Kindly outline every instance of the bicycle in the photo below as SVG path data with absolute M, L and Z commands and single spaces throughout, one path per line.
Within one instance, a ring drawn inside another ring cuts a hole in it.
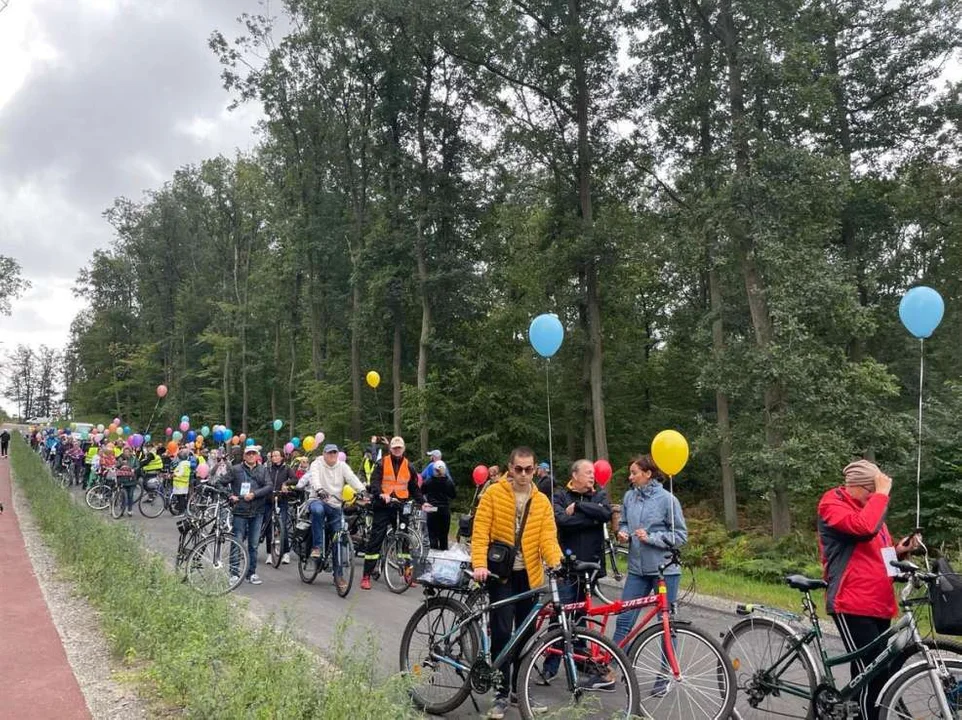
M 561 608 L 555 571 L 548 571 L 548 584 L 491 604 L 486 593 L 478 598 L 479 607 L 472 609 L 449 595 L 437 595 L 427 591 L 425 601 L 414 613 L 404 629 L 399 652 L 400 668 L 412 681 L 411 695 L 416 706 L 427 713 L 444 714 L 457 708 L 473 693 L 484 694 L 497 685 L 502 676 L 502 668 L 511 662 L 515 650 L 527 642 L 518 676 L 518 699 L 522 718 L 531 718 L 544 712 L 564 715 L 571 710 L 588 717 L 632 717 L 639 712 L 639 692 L 636 676 L 624 652 L 603 635 L 583 627 L 572 627 Z M 490 612 L 530 598 L 536 599 L 533 608 L 496 658 L 492 658 L 489 636 Z M 561 653 L 565 682 L 534 690 L 539 661 L 553 653 Z M 527 639 L 543 609 L 549 603 L 559 615 L 559 626 L 540 630 L 531 640 Z M 580 677 L 609 672 L 614 682 L 606 692 L 596 693 L 580 682 Z M 463 570 L 463 584 L 468 585 L 471 572 Z M 492 582 L 500 580 L 492 574 Z
M 237 588 L 246 576 L 250 560 L 246 547 L 232 535 L 230 516 L 225 498 L 230 496 L 230 491 L 211 488 L 218 495 L 212 513 L 205 518 L 199 518 L 186 514 L 176 522 L 180 534 L 175 564 L 175 568 L 184 574 L 184 581 L 200 593 L 210 596 L 228 593 Z
M 659 576 L 654 594 L 645 597 L 596 605 L 592 601 L 601 567 L 599 563 L 582 562 L 569 555 L 564 564 L 570 576 L 584 579 L 585 601 L 564 604 L 561 611 L 570 616 L 569 621 L 588 625 L 601 634 L 605 634 L 611 617 L 634 609 L 651 608 L 618 644 L 624 650 L 638 678 L 639 686 L 646 680 L 654 680 L 649 693 L 642 696 L 640 703 L 643 716 L 655 720 L 693 720 L 697 718 L 723 720 L 729 717 L 736 698 L 736 678 L 730 662 L 720 643 L 688 622 L 675 618 L 668 600 L 664 571 L 674 565 L 680 565 L 680 550 L 672 548 L 658 569 Z M 539 626 L 556 617 L 555 609 L 548 605 L 539 616 Z M 549 683 L 541 668 L 539 672 L 543 683 Z M 658 616 L 658 623 L 647 627 Z
M 313 544 L 310 511 L 310 501 L 302 501 L 289 511 L 290 515 L 296 518 L 290 549 L 298 556 L 298 571 L 301 581 L 307 584 L 312 584 L 320 572 L 342 568 L 341 577 L 342 583 L 338 583 L 336 574 L 333 580 L 338 597 L 347 597 L 353 584 L 354 572 L 354 547 L 346 522 L 343 517 L 339 528 L 332 533 L 325 532 L 325 546 L 320 557 L 310 557 Z
M 286 523 L 280 508 L 280 500 L 288 500 L 291 496 L 290 492 L 284 493 L 274 492 L 272 496 L 272 511 L 268 520 L 262 527 L 260 542 L 264 542 L 267 548 L 270 563 L 275 569 L 280 567 L 283 555 L 283 548 L 288 545 L 288 538 L 292 537 L 291 524 L 291 508 L 289 503 Z
M 91 509 L 100 511 L 110 507 L 113 497 L 114 490 L 117 486 L 116 475 L 115 469 L 111 469 L 102 471 L 98 474 L 98 481 L 87 490 L 85 494 L 85 502 Z
M 410 529 L 420 527 L 421 510 L 412 500 L 402 501 L 392 498 L 391 505 L 398 511 L 393 526 L 386 534 L 381 549 L 379 567 L 374 579 L 382 573 L 389 589 L 396 594 L 403 594 L 414 582 L 413 559 L 420 556 L 424 550 L 420 535 Z
M 962 643 L 921 637 L 916 619 L 917 608 L 928 603 L 928 596 L 913 596 L 913 591 L 938 582 L 938 575 L 922 571 L 911 562 L 892 561 L 891 565 L 903 573 L 898 579 L 906 582 L 898 597 L 903 613 L 896 623 L 877 639 L 857 651 L 830 657 L 822 644 L 823 635 L 811 591 L 828 587 L 826 582 L 797 575 L 784 578 L 787 585 L 803 593 L 802 604 L 808 625 L 804 633 L 797 632 L 791 625 L 802 625 L 803 617 L 761 606 L 739 605 L 738 614 L 751 616 L 735 624 L 725 635 L 723 646 L 731 658 L 739 693 L 732 716 L 738 720 L 769 717 L 834 718 L 858 717 L 857 698 L 862 689 L 895 660 L 910 661 L 890 678 L 877 699 L 880 709 L 880 720 L 929 717 L 952 720 L 962 717 Z M 862 658 L 866 669 L 841 688 L 837 686 L 832 668 Z M 909 691 L 928 684 L 928 696 L 920 700 L 909 697 Z M 928 714 L 937 707 L 939 714 Z
M 120 519 L 123 515 L 126 508 L 127 494 L 126 489 L 118 478 L 128 479 L 132 479 L 135 473 L 128 468 L 122 468 L 114 472 L 114 477 L 117 483 L 112 492 L 110 500 L 110 506 L 111 516 L 115 519 Z
M 165 510 L 169 510 L 172 493 L 172 475 L 168 472 L 162 472 L 155 476 L 145 478 L 143 492 L 137 502 L 139 512 L 146 518 L 158 518 Z

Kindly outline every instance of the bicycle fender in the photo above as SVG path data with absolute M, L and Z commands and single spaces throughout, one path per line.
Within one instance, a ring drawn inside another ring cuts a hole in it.
M 816 684 L 822 682 L 824 675 L 823 669 L 820 662 L 816 662 L 809 645 L 803 644 L 799 648 L 802 653 L 804 653 L 811 667 L 815 670 Z M 800 641 L 801 637 L 796 630 L 789 625 L 789 624 L 775 618 L 766 616 L 764 619 L 778 626 L 796 640 Z M 747 617 L 734 625 L 722 635 L 723 645 L 725 639 L 732 633 L 731 631 L 737 626 L 753 622 L 754 617 Z
M 904 666 L 896 673 L 890 677 L 881 689 L 875 701 L 875 706 L 879 706 L 881 698 L 884 697 L 888 688 L 898 681 L 900 681 L 903 675 L 921 666 L 927 667 L 927 663 L 924 659 Z

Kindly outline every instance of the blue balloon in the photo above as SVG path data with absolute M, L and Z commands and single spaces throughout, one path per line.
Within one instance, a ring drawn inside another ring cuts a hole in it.
M 225 428 L 222 433 L 224 442 L 230 441 L 233 436 L 233 432 L 230 428 Z
M 197 435 L 195 431 L 191 430 L 186 433 L 186 438 L 188 442 L 193 443 L 196 439 Z
M 219 428 L 215 428 L 212 434 L 215 443 L 219 443 L 223 442 L 223 436 L 221 431 Z
M 255 443 L 254 439 L 252 438 L 247 438 L 245 442 L 245 446 L 249 447 L 254 445 Z
M 181 422 L 189 422 L 189 416 L 185 415 L 184 414 L 181 418 Z
M 301 439 L 298 437 L 293 437 L 290 442 L 296 448 L 300 448 L 301 444 Z
M 128 436 L 129 437 L 131 433 L 131 428 L 128 426 L 124 426 L 123 431 L 124 429 L 124 434 Z
M 554 314 L 547 313 L 538 316 L 532 321 L 529 327 L 529 340 L 536 352 L 543 357 L 548 358 L 552 357 L 561 346 L 564 338 L 564 330 L 559 318 Z
M 144 440 L 146 443 L 150 443 L 151 441 L 151 434 L 145 434 L 144 436 Z
M 944 312 L 944 302 L 938 291 L 926 286 L 917 286 L 908 291 L 903 297 L 899 306 L 899 316 L 904 326 L 914 337 L 922 339 L 930 337 L 942 320 Z

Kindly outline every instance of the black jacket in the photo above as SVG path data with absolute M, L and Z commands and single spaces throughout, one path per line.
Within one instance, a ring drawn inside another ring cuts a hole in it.
M 233 511 L 234 515 L 246 517 L 256 516 L 263 513 L 266 497 L 270 496 L 273 490 L 272 486 L 267 476 L 266 469 L 262 464 L 257 465 L 251 469 L 245 463 L 233 466 L 230 478 L 230 489 L 232 494 L 240 498 L 234 506 Z M 253 500 L 249 502 L 244 500 L 240 493 L 242 484 L 246 482 L 251 482 L 251 491 L 255 496 Z
M 452 478 L 448 475 L 443 476 L 433 475 L 422 482 L 421 490 L 425 497 L 426 502 L 440 508 L 448 508 L 450 505 L 450 501 L 454 499 L 456 495 L 456 489 Z
M 589 562 L 600 562 L 602 569 L 598 576 L 603 576 L 605 572 L 604 539 L 604 525 L 611 520 L 612 511 L 609 499 L 604 489 L 597 488 L 586 493 L 577 493 L 569 488 L 556 489 L 553 502 L 561 549 L 566 554 L 572 554 L 582 561 Z M 573 503 L 575 504 L 574 513 L 570 516 L 566 514 L 566 508 Z
M 272 487 L 274 492 L 280 492 L 284 483 L 296 483 L 297 479 L 295 473 L 291 468 L 284 464 L 276 465 L 269 463 L 266 470 L 268 479 Z

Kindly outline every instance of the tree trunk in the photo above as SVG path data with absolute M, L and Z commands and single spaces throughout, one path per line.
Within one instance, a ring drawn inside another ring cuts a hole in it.
M 361 299 L 360 280 L 355 278 L 352 282 L 350 355 L 352 395 L 351 418 L 351 427 L 352 439 L 356 442 L 361 442 L 361 379 L 362 373 L 360 355 L 360 331 Z M 378 432 L 382 432 L 383 428 L 378 428 Z M 357 275 L 356 269 L 352 275 Z
M 732 452 L 732 444 L 729 409 L 729 401 L 726 393 L 720 389 L 716 389 L 715 397 L 716 401 L 717 425 L 719 436 L 719 458 L 722 478 L 723 505 L 726 528 L 730 531 L 738 530 L 737 500 L 735 480 L 731 458 Z M 709 284 L 711 303 L 711 311 L 714 317 L 712 327 L 713 354 L 718 362 L 725 351 L 723 320 L 723 301 L 717 269 L 711 266 L 712 261 L 709 257 Z
M 768 350 L 774 335 L 773 326 L 763 281 L 755 260 L 754 240 L 750 227 L 750 199 L 746 198 L 744 202 L 738 200 L 735 215 L 729 230 L 734 243 L 745 286 L 756 343 L 765 357 L 769 356 Z M 750 175 L 748 131 L 745 108 L 742 70 L 731 0 L 721 0 L 719 29 L 723 38 L 728 76 L 728 92 L 735 165 L 735 188 L 745 184 L 740 181 Z M 766 444 L 776 457 L 784 439 L 777 418 L 784 406 L 784 392 L 778 378 L 769 380 L 764 392 L 764 417 Z M 788 494 L 783 473 L 774 469 L 770 476 L 771 488 L 772 533 L 777 539 L 791 532 L 791 517 Z
M 420 450 L 422 457 L 428 452 L 429 436 L 426 389 L 426 384 L 429 346 L 432 322 L 430 302 L 427 286 L 428 275 L 422 240 L 423 236 L 422 222 L 418 221 L 418 241 L 416 246 L 418 278 L 421 291 L 421 298 L 422 312 L 417 372 L 417 380 L 420 434 Z
M 225 426 L 229 428 L 231 426 L 230 409 L 230 391 L 229 382 L 230 360 L 230 348 L 227 348 L 225 353 L 224 368 L 222 380 L 222 384 L 224 399 L 224 420 Z
M 397 436 L 401 434 L 401 413 L 402 409 L 401 374 L 402 336 L 403 327 L 402 314 L 399 306 L 394 314 L 393 352 L 392 365 L 393 393 L 393 434 Z

